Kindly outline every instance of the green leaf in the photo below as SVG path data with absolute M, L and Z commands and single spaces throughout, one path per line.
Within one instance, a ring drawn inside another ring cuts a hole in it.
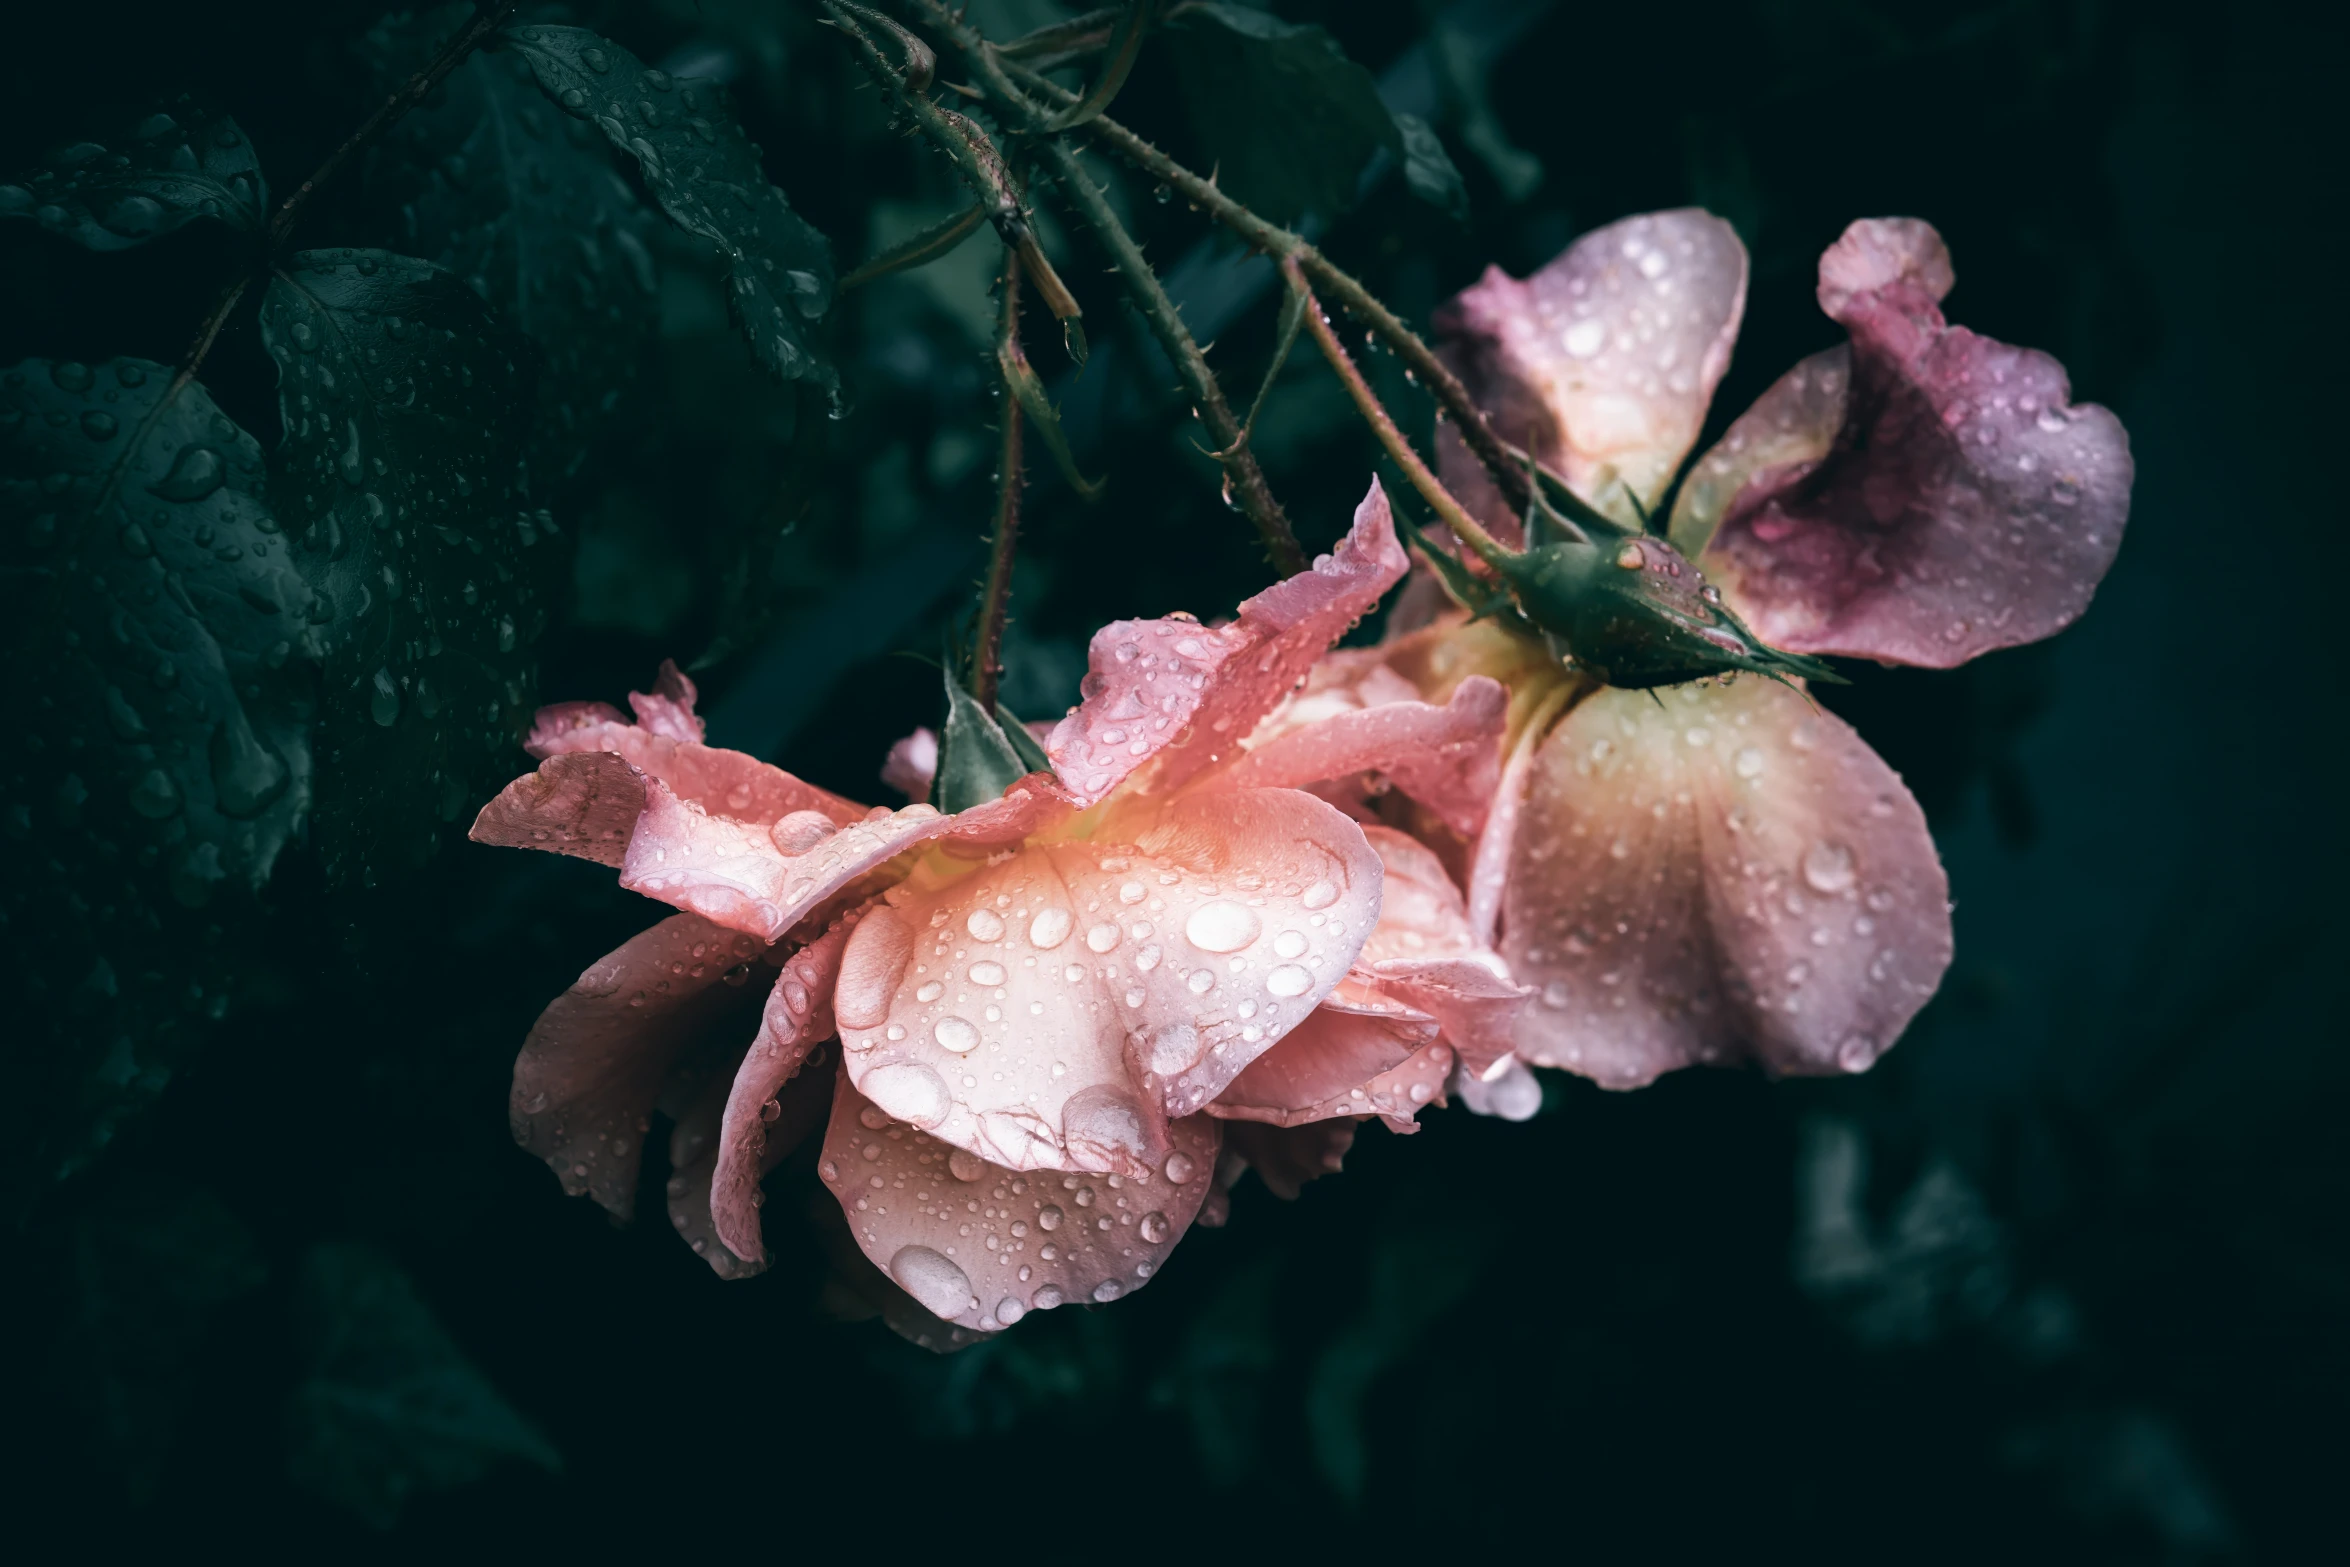
M 193 383 L 166 406 L 170 367 L 128 358 L 92 365 L 27 361 L 0 373 L 0 563 L 11 665 L 20 678 L 19 737 L 1 774 L 0 819 L 13 866 L 0 899 L 11 1002 L 9 1177 L 23 1196 L 87 1163 L 121 1120 L 151 1100 L 227 1003 L 226 936 L 299 824 L 310 800 L 313 671 L 307 663 L 310 598 L 265 499 L 261 449 Z
M 1028 417 L 1066 481 L 1085 500 L 1097 499 L 1107 480 L 1089 480 L 1083 476 L 1068 445 L 1057 414 L 1041 381 L 1015 343 L 1007 341 L 998 348 L 998 363 L 1008 389 Z
M 1001 730 L 1026 771 L 1051 773 L 1055 771 L 1044 749 L 1018 717 L 998 699 L 996 717 Z
M 949 815 L 1001 798 L 1009 787 L 1032 769 L 1005 731 L 955 679 L 950 665 L 944 674 L 948 711 L 940 741 L 939 760 L 930 803 Z
M 21 217 L 97 252 L 127 249 L 205 218 L 244 232 L 260 233 L 266 217 L 267 190 L 255 151 L 235 121 L 180 98 L 105 144 L 81 141 L 51 151 L 40 168 L 0 187 L 0 217 Z
M 575 473 L 594 449 L 616 402 L 643 362 L 657 319 L 653 229 L 660 221 L 624 176 L 598 131 L 547 103 L 526 63 L 510 53 L 475 54 L 451 74 L 441 89 L 392 128 L 373 160 L 371 185 L 403 214 L 402 250 L 456 273 L 537 346 L 543 366 L 528 465 L 534 485 Z M 417 19 L 401 17 L 380 24 L 367 38 L 367 51 L 383 89 L 394 88 L 430 59 L 441 41 L 471 20 L 472 8 L 458 4 Z
M 295 1298 L 295 1321 L 307 1372 L 287 1410 L 288 1466 L 294 1480 L 382 1529 L 392 1526 L 410 1496 L 468 1485 L 504 1462 L 519 1461 L 559 1474 L 563 1462 L 551 1444 L 464 1355 L 397 1264 L 366 1246 L 318 1245 L 305 1258 Z
M 1331 217 L 1352 204 L 1362 170 L 1377 150 L 1399 147 L 1399 132 L 1370 75 L 1320 27 L 1291 25 L 1265 13 L 1225 4 L 1200 3 L 1183 6 L 1163 30 L 1193 128 L 1227 193 L 1276 222 L 1292 224 L 1307 210 Z
M 1393 117 L 1407 184 L 1414 195 L 1460 222 L 1468 217 L 1468 199 L 1462 177 L 1433 128 L 1417 116 L 1398 112 Z
M 279 367 L 284 438 L 276 484 L 277 509 L 298 541 L 297 562 L 320 597 L 318 636 L 327 682 L 320 742 L 319 839 L 331 871 L 364 879 L 423 859 L 438 842 L 436 823 L 456 821 L 510 770 L 513 737 L 529 713 L 535 673 L 530 651 L 563 568 L 547 514 L 526 511 L 518 473 L 533 377 L 529 346 L 459 278 L 428 263 L 379 251 L 304 251 L 275 276 L 261 311 L 263 343 Z
M 595 125 L 613 145 L 633 158 L 655 199 L 678 226 L 715 243 L 730 268 L 729 308 L 761 365 L 785 381 L 806 380 L 837 393 L 836 369 L 812 344 L 812 330 L 831 305 L 834 273 L 830 247 L 824 236 L 793 212 L 784 194 L 765 179 L 759 149 L 743 134 L 720 87 L 707 82 L 674 79 L 592 31 L 571 27 L 527 25 L 508 34 L 510 46 L 527 61 L 540 87 L 569 113 Z

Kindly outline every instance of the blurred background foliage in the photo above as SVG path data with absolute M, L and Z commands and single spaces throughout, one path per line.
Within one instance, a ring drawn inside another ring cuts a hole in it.
M 71 1182 L 11 1197 L 15 1526 L 99 1542 L 223 1538 L 405 1556 L 505 1537 L 551 1548 L 869 1540 L 875 1548 L 1159 1550 L 1186 1525 L 1237 1551 L 1457 1542 L 1642 1559 L 1782 1549 L 1830 1560 L 2292 1561 L 2332 1532 L 2350 1296 L 2342 1034 L 2321 979 L 2344 934 L 2324 554 L 2340 527 L 2331 69 L 2340 23 L 2270 0 L 2217 8 L 2068 0 L 1771 0 L 1689 6 L 1280 0 L 1281 16 L 1326 27 L 1396 108 L 1435 125 L 1466 185 L 1465 217 L 1420 201 L 1381 155 L 1320 227 L 1327 250 L 1415 322 L 1490 262 L 1523 274 L 1584 229 L 1638 210 L 1701 202 L 1736 222 L 1756 262 L 1747 324 L 1713 426 L 1834 332 L 1810 297 L 1815 256 L 1853 216 L 1914 212 L 1940 225 L 1957 258 L 1956 320 L 2052 352 L 2131 429 L 2140 472 L 2128 544 L 2089 618 L 2059 639 L 1942 673 L 1868 671 L 1824 694 L 1902 771 L 1927 807 L 1952 872 L 1960 951 L 1942 994 L 1877 1070 L 1832 1084 L 1688 1071 L 1632 1096 L 1557 1077 L 1527 1126 L 1436 1113 L 1410 1146 L 1376 1129 L 1295 1204 L 1245 1182 L 1229 1229 L 1194 1234 L 1154 1287 L 1108 1311 L 1061 1311 L 947 1359 L 817 1312 L 822 1246 L 774 1207 L 772 1273 L 723 1285 L 655 1221 L 618 1232 L 508 1142 L 502 1105 L 513 1052 L 543 1002 L 648 917 L 599 867 L 441 842 L 362 879 L 291 851 L 225 950 L 226 1016 L 138 1067 L 142 1102 Z M 939 635 L 969 604 L 989 508 L 991 239 L 844 296 L 819 334 L 844 388 L 839 414 L 749 362 L 708 246 L 659 221 L 633 167 L 612 160 L 497 232 L 445 175 L 472 125 L 522 88 L 512 56 L 481 57 L 310 210 L 305 244 L 381 246 L 446 263 L 544 340 L 531 497 L 570 554 L 534 650 L 541 697 L 617 699 L 666 656 L 697 660 L 714 736 L 868 801 L 888 742 L 936 714 Z M 1269 578 L 1160 359 L 1086 243 L 1045 208 L 1039 231 L 1085 308 L 1096 351 L 1082 376 L 1031 331 L 1098 503 L 1037 472 L 1018 574 L 1004 700 L 1032 716 L 1070 703 L 1091 628 L 1114 616 L 1222 612 Z M 0 169 L 194 91 L 237 117 L 280 191 L 325 156 L 432 33 L 362 0 L 19 8 L 0 27 Z M 771 178 L 848 267 L 964 204 L 929 147 L 893 131 L 845 46 L 783 0 L 610 0 L 566 12 L 676 75 L 725 79 Z M 17 223 L 0 229 L 0 358 L 175 358 L 232 262 L 211 225 L 103 255 Z M 1112 192 L 1241 398 L 1272 344 L 1269 269 L 1125 177 Z M 1374 456 L 1328 373 L 1296 355 L 1257 435 L 1270 479 L 1310 550 L 1339 534 Z M 1114 112 L 1190 162 L 1277 132 L 1183 48 L 1151 44 Z M 223 412 L 276 448 L 276 373 L 251 308 L 231 320 L 203 375 Z M 11 1127 L 52 1111 L 58 1073 L 10 1043 Z M 1067 14 L 1048 0 L 973 0 L 972 18 L 1000 38 Z M 34 702 L 46 671 L 21 653 L 11 687 Z M 1381 389 L 1427 420 L 1389 359 Z

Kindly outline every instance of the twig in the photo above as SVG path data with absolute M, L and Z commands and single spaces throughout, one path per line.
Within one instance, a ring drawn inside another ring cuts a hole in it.
M 995 714 L 1001 666 L 1001 642 L 1006 619 L 1024 481 L 1023 456 L 1023 419 L 1020 401 L 1008 384 L 1002 396 L 998 474 L 998 497 L 979 628 L 974 647 L 970 686 L 974 698 L 991 717 Z M 1019 251 L 1006 249 L 1002 279 L 998 355 L 1000 359 L 1020 356 L 1019 321 L 1022 263 Z
M 1138 55 L 1150 18 L 1153 0 L 1128 0 L 1111 48 L 1111 54 L 1099 77 L 1082 98 L 1052 117 L 1046 129 L 1057 132 L 1078 127 L 1099 116 L 1122 88 Z

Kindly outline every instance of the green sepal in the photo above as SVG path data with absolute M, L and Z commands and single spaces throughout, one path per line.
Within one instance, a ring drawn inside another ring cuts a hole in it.
M 1418 551 L 1437 573 L 1438 580 L 1457 605 L 1471 611 L 1473 619 L 1493 618 L 1530 636 L 1537 634 L 1536 629 L 1513 605 L 1508 587 L 1478 579 L 1458 558 L 1434 545 L 1399 508 L 1392 508 L 1393 522 L 1409 547 Z
M 930 802 L 941 811 L 951 815 L 1000 798 L 1013 783 L 1034 770 L 1005 730 L 954 677 L 951 659 L 942 671 L 949 709 L 939 743 L 939 759 Z
M 1019 718 L 999 700 L 996 715 L 1000 727 L 1029 772 L 1055 773 L 1048 755 Z
M 1058 418 L 1042 384 L 1015 344 L 1007 342 L 998 349 L 998 362 L 1006 384 L 1018 404 L 1032 422 L 1067 482 L 1084 498 L 1091 501 L 1101 494 L 1105 481 L 1085 479 L 1077 467 Z

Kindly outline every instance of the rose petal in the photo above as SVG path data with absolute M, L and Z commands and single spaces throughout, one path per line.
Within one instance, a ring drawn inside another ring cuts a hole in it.
M 919 728 L 894 743 L 887 754 L 880 776 L 883 784 L 916 802 L 927 801 L 935 778 L 938 760 L 938 736 L 926 727 Z
M 1918 806 L 1893 772 L 1839 718 L 1813 710 L 1798 691 L 1752 679 L 1730 689 L 1692 685 L 1660 693 L 1601 690 L 1572 711 L 1540 746 L 1510 862 L 1502 950 L 1514 974 L 1540 991 L 1519 1017 L 1518 1054 L 1532 1064 L 1563 1066 L 1611 1087 L 1636 1087 L 1685 1064 L 1751 1058 L 1783 1074 L 1862 1070 L 1890 1045 L 1937 985 L 1952 952 L 1946 880 Z
M 1540 1082 L 1523 1062 L 1512 1059 L 1488 1080 L 1462 1068 L 1457 1068 L 1449 1085 L 1451 1094 L 1475 1114 L 1516 1122 L 1530 1120 L 1541 1108 L 1543 1096 Z
M 705 739 L 705 724 L 693 711 L 698 694 L 695 684 L 679 670 L 673 661 L 664 659 L 659 668 L 654 693 L 631 693 L 629 700 L 639 725 L 652 733 L 682 742 L 700 743 Z
M 857 919 L 853 912 L 787 960 L 770 993 L 758 1034 L 733 1079 L 725 1107 L 710 1191 L 710 1205 L 717 1235 L 735 1256 L 758 1267 L 766 1264 L 759 1219 L 759 1184 L 771 1162 L 767 1157 L 767 1109 L 772 1103 L 780 1113 L 779 1093 L 801 1070 L 813 1045 L 834 1035 L 833 994 L 843 950 Z
M 1396 700 L 1334 713 L 1256 746 L 1213 778 L 1213 787 L 1300 786 L 1375 770 L 1466 837 L 1479 830 L 1499 776 L 1499 750 L 1508 708 L 1508 692 L 1495 680 L 1475 675 L 1457 686 L 1448 705 L 1437 706 L 1415 700 Z M 1406 684 L 1380 666 L 1395 687 Z
M 1406 1121 L 1441 1095 L 1454 1058 L 1451 1048 L 1437 1039 L 1437 1024 L 1416 1014 L 1379 1016 L 1325 1006 L 1241 1072 L 1207 1109 L 1215 1117 L 1290 1126 L 1341 1116 L 1387 1115 Z
M 568 1194 L 589 1196 L 622 1219 L 633 1213 L 636 1178 L 649 1116 L 678 1053 L 743 999 L 743 991 L 720 983 L 730 970 L 749 964 L 763 971 L 768 954 L 762 944 L 691 914 L 680 913 L 642 932 L 588 970 L 540 1015 L 516 1061 L 509 1104 L 515 1140 L 554 1167 Z
M 711 1075 L 703 1090 L 681 1114 L 671 1136 L 672 1174 L 667 1184 L 667 1206 L 674 1229 L 722 1280 L 748 1278 L 765 1271 L 766 1262 L 744 1262 L 720 1239 L 711 1201 L 712 1183 L 719 1159 L 718 1141 L 729 1092 L 739 1061 L 728 1061 L 725 1070 Z M 758 1178 L 762 1180 L 796 1147 L 826 1122 L 835 1075 L 822 1044 L 810 1049 L 803 1069 L 776 1093 L 777 1118 L 765 1123 Z
M 1482 1076 L 1512 1053 L 1519 1016 L 1534 991 L 1496 972 L 1497 957 L 1491 962 L 1470 958 L 1391 960 L 1370 965 L 1369 972 L 1382 994 L 1433 1018 L 1468 1071 Z
M 1298 790 L 1244 790 L 1137 800 L 1110 814 L 1090 841 L 1035 843 L 995 864 L 946 877 L 927 864 L 860 924 L 845 955 L 837 1008 L 850 1072 L 860 1091 L 894 1115 L 1004 1167 L 1133 1172 L 1156 1163 L 1168 1120 L 1197 1110 L 1308 1014 L 1346 972 L 1377 918 L 1380 866 L 1356 824 Z
M 1759 636 L 1794 652 L 1843 654 L 1938 668 L 2053 634 L 2079 615 L 2114 558 L 2126 523 L 2133 468 L 2125 430 L 2106 408 L 2071 404 L 2066 374 L 2056 359 L 1947 325 L 1937 302 L 1951 284 L 1947 253 L 1931 227 L 1911 220 L 1857 222 L 1821 260 L 1821 305 L 1852 332 L 1850 349 L 1813 357 L 1769 390 L 1698 467 L 1675 522 L 1675 540 L 1707 547 L 1704 561 Z
M 1391 960 L 1471 956 L 1482 950 L 1469 924 L 1461 894 L 1432 850 L 1407 834 L 1380 825 L 1364 825 L 1365 839 L 1383 864 L 1383 889 L 1378 921 L 1359 958 L 1361 964 L 1372 965 Z M 1491 961 L 1497 970 L 1501 962 L 1496 954 Z
M 1154 1276 L 1189 1226 L 1210 1188 L 1221 1139 L 1216 1121 L 1196 1115 L 1172 1123 L 1160 1167 L 1117 1177 L 1023 1173 L 996 1166 L 891 1117 L 856 1092 L 844 1073 L 836 1091 L 818 1173 L 837 1197 L 863 1254 L 933 1315 L 974 1331 L 998 1331 L 1032 1312 L 1070 1303 L 1106 1303 L 1140 1288 Z
M 1110 623 L 1093 637 L 1082 701 L 1052 732 L 1045 746 L 1058 775 L 1082 805 L 1098 801 L 1144 761 L 1159 757 L 1153 788 L 1168 790 L 1231 751 L 1306 675 L 1316 659 L 1402 577 L 1409 563 L 1395 538 L 1387 498 L 1375 480 L 1337 551 L 1241 604 L 1234 623 L 1210 629 L 1187 617 Z
M 547 850 L 617 867 L 623 863 L 626 848 L 645 803 L 647 780 L 642 772 L 615 753 L 592 752 L 551 756 L 536 772 L 516 779 L 482 809 L 468 835 L 475 841 L 491 845 Z
M 1693 207 L 1633 217 L 1588 233 L 1523 282 L 1494 269 L 1438 312 L 1437 322 L 1455 369 L 1502 438 L 1529 450 L 1600 509 L 1636 527 L 1639 515 L 1624 499 L 1627 485 L 1653 510 L 1699 432 L 1714 390 L 1727 368 L 1742 317 L 1748 270 L 1746 251 L 1728 222 Z M 1458 435 L 1445 426 L 1439 444 L 1442 478 L 1471 508 L 1488 517 L 1509 513 Z
M 1256 1170 L 1267 1189 L 1282 1200 L 1294 1202 L 1307 1182 L 1340 1171 L 1355 1138 L 1357 1123 L 1354 1119 L 1327 1119 L 1288 1128 L 1253 1121 L 1229 1121 L 1224 1124 L 1227 1152 L 1237 1154 L 1241 1163 Z

